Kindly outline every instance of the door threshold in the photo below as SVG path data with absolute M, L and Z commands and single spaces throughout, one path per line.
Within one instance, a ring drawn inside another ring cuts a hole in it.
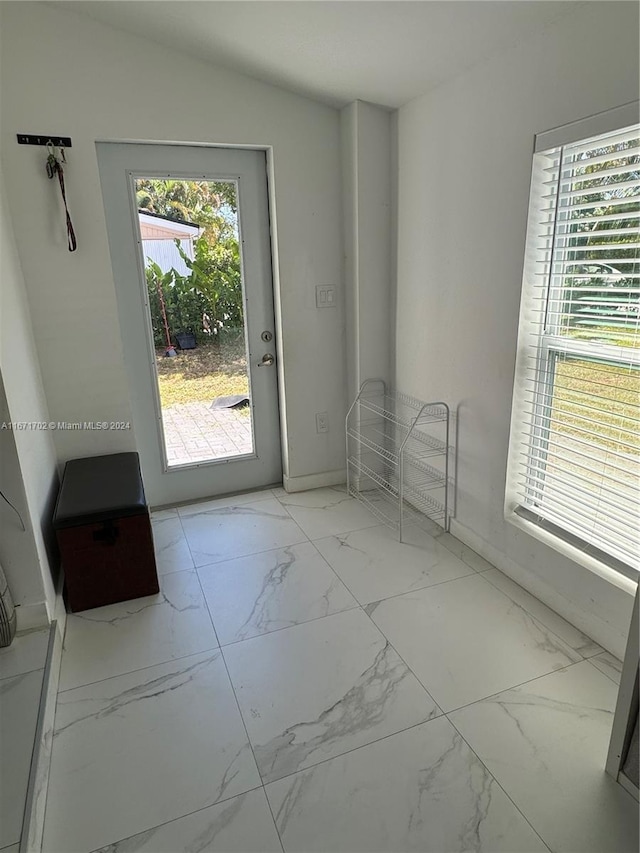
M 283 488 L 283 482 L 247 489 L 240 491 L 221 494 L 205 496 L 193 499 L 178 502 L 171 504 L 166 504 L 150 507 L 150 512 L 159 512 L 165 510 L 184 507 L 215 500 L 223 500 L 256 492 L 266 492 L 275 488 Z

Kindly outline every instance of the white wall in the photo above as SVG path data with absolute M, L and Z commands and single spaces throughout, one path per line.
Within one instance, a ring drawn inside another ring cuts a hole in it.
M 2 3 L 2 155 L 11 212 L 30 300 L 44 383 L 52 419 L 64 421 L 131 420 L 128 384 L 123 361 L 94 142 L 98 140 L 186 141 L 273 146 L 279 282 L 281 299 L 286 407 L 286 475 L 294 478 L 344 469 L 342 424 L 345 410 L 339 124 L 337 110 L 206 64 L 70 12 L 35 3 Z M 73 137 L 66 174 L 67 190 L 79 246 L 77 253 L 68 253 L 56 187 L 45 178 L 42 149 L 16 145 L 16 132 L 53 132 Z M 55 434 L 60 459 L 135 449 L 133 433 L 76 431 Z M 338 308 L 318 311 L 314 303 L 317 284 L 338 285 Z M 330 433 L 316 434 L 315 412 L 329 412 Z
M 389 110 L 363 101 L 355 101 L 341 110 L 341 128 L 345 257 L 345 292 L 347 333 L 348 399 L 352 400 L 363 381 L 370 378 L 381 378 L 388 382 L 391 378 L 390 330 L 392 239 L 392 205 L 394 195 L 392 169 L 392 115 Z
M 357 188 L 358 138 L 357 102 L 352 102 L 342 109 L 340 115 L 341 145 L 341 164 L 342 186 L 344 258 L 344 292 L 346 337 L 345 344 L 347 383 L 347 399 L 351 401 L 360 384 L 359 367 L 359 318 L 358 314 L 359 294 L 359 281 L 357 263 L 358 208 Z
M 18 606 L 19 628 L 26 628 L 44 621 L 53 614 L 55 596 L 51 568 L 58 566 L 52 545 L 51 516 L 58 485 L 55 453 L 51 433 L 43 430 L 18 430 L 0 429 L 0 488 L 20 512 L 26 529 L 22 530 L 15 514 L 0 500 L 0 556 L 14 601 Z M 44 394 L 32 331 L 25 288 L 7 208 L 2 176 L 0 171 L 0 422 L 48 422 L 50 418 Z
M 15 433 L 9 429 L 0 429 L 0 488 L 16 509 L 16 514 L 4 500 L 0 499 L 0 563 L 5 573 L 14 602 L 22 607 L 43 602 L 45 597 L 43 581 L 38 568 L 39 562 L 15 442 Z M 11 421 L 5 390 L 0 375 L 0 424 Z
M 613 651 L 622 653 L 633 602 L 628 591 L 604 580 L 504 521 L 503 510 L 511 401 L 533 141 L 534 134 L 638 98 L 638 5 L 609 2 L 583 4 L 537 37 L 495 57 L 401 108 L 398 121 L 399 179 L 397 334 L 397 385 L 401 390 L 427 400 L 444 398 L 459 409 L 459 451 L 457 521 L 454 532 Z

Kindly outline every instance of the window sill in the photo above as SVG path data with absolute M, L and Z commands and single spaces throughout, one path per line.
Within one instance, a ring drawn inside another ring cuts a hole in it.
M 638 579 L 634 580 L 617 571 L 550 532 L 542 528 L 535 523 L 524 518 L 511 511 L 507 510 L 504 517 L 509 523 L 596 575 L 634 597 L 638 586 Z

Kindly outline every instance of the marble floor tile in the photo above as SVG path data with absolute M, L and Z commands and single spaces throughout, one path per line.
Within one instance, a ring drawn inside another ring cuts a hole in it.
M 328 615 L 343 610 L 359 606 L 357 602 L 309 541 L 298 545 L 201 567 L 198 572 L 220 644 L 224 645 Z
M 592 664 L 599 670 L 609 677 L 616 685 L 620 685 L 623 663 L 608 652 L 603 652 L 600 654 L 589 658 Z
M 438 539 L 439 543 L 465 563 L 477 572 L 481 573 L 496 568 L 491 563 L 486 560 L 468 546 L 451 534 L 439 528 L 434 534 Z
M 160 577 L 160 594 L 68 615 L 60 680 L 60 691 L 66 690 L 145 667 L 215 648 L 218 643 L 196 572 L 182 571 Z
M 399 542 L 397 533 L 381 525 L 314 541 L 314 544 L 362 605 L 385 598 L 474 573 L 470 567 L 460 561 L 428 534 L 415 527 L 407 529 L 404 543 Z
M 20 841 L 38 713 L 44 671 L 40 669 L 0 680 L 0 849 Z
M 451 720 L 514 802 L 551 849 L 560 853 L 631 853 L 638 850 L 638 803 L 604 772 L 617 692 L 615 684 L 592 666 L 591 661 L 583 661 L 562 671 L 540 678 L 514 689 L 503 692 L 450 714 Z
M 486 581 L 482 576 L 476 574 L 379 602 L 367 608 L 367 612 L 444 710 L 448 711 L 580 660 L 577 653 L 530 616 L 530 614 Z
M 525 851 L 547 851 L 545 846 L 446 718 L 441 717 L 268 785 L 266 789 L 285 850 L 325 853 L 382 853 L 475 851 L 479 853 L 518 853 Z
M 621 663 L 435 523 L 408 527 L 404 544 L 340 486 L 290 494 L 277 487 L 151 513 L 163 594 L 69 616 L 51 760 L 43 846 L 45 853 L 197 853 L 283 853 L 325 853 L 402 853 L 406 851 L 509 853 L 528 851 L 567 853 L 637 853 L 637 804 L 603 772 Z M 0 650 L 0 688 L 38 673 L 8 678 L 36 664 L 37 640 L 30 638 L 13 659 Z M 0 851 L 18 853 L 7 824 L 5 801 L 0 807 Z M 5 797 L 7 739 L 0 728 L 0 787 Z M 8 704 L 0 698 L 0 725 Z
M 16 635 L 11 645 L 0 649 L 0 679 L 6 678 L 45 668 L 49 639 L 49 627 L 41 630 L 32 631 Z
M 389 734 L 425 721 L 440 713 L 435 703 L 389 644 L 361 610 L 350 610 L 294 627 L 224 647 L 223 652 L 236 693 L 263 780 L 271 781 Z
M 168 518 L 176 517 L 178 514 L 178 510 L 175 508 L 170 508 L 166 509 L 151 510 L 151 522 L 164 520 Z
M 257 789 L 175 820 L 129 838 L 102 848 L 94 853 L 177 853 L 181 851 L 188 853 L 281 853 L 282 848 L 263 789 Z
M 263 489 L 236 495 L 213 498 L 179 506 L 177 509 L 178 514 L 183 517 L 209 511 L 209 510 L 232 506 L 240 506 L 249 503 L 253 503 L 274 498 L 272 489 Z
M 159 574 L 165 574 L 177 571 L 193 569 L 194 563 L 187 543 L 179 516 L 176 514 L 152 520 L 152 529 L 157 569 Z
M 540 601 L 498 569 L 492 569 L 483 573 L 483 577 L 519 605 L 529 612 L 534 618 L 559 637 L 584 658 L 590 657 L 602 651 L 600 646 Z
M 311 540 L 374 526 L 380 523 L 360 502 L 349 496 L 343 488 L 323 488 L 280 496 L 278 499 Z
M 123 675 L 63 693 L 58 698 L 43 846 L 47 853 L 71 853 L 96 850 L 257 787 L 261 782 L 219 649 Z
M 271 497 L 257 502 L 227 506 L 182 516 L 183 528 L 196 565 L 200 566 L 296 544 L 307 541 L 307 537 L 276 498 Z

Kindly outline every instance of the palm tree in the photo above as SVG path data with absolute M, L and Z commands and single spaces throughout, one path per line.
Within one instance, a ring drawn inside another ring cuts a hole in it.
M 136 184 L 136 197 L 138 209 L 164 216 L 170 219 L 192 222 L 200 226 L 209 243 L 213 246 L 222 238 L 234 235 L 237 231 L 237 201 L 235 184 L 230 181 L 205 181 L 162 179 L 137 179 Z

